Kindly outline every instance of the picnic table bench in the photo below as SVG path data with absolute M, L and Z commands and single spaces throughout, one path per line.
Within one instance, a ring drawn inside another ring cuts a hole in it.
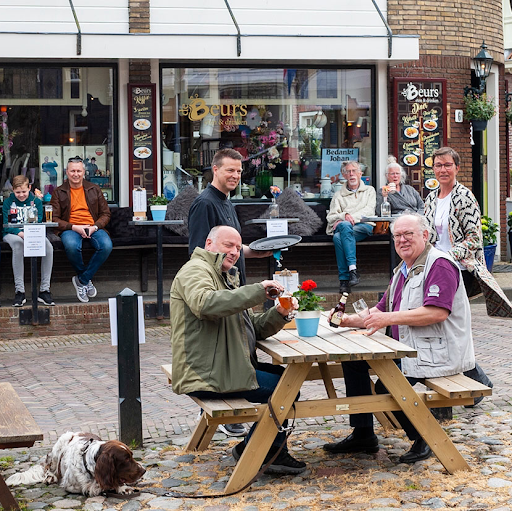
M 23 403 L 10 383 L 5 382 L 0 384 L 0 449 L 6 449 L 20 447 L 30 447 L 34 445 L 35 441 L 43 439 L 43 434 L 26 407 Z M 19 510 L 19 507 L 14 497 L 7 486 L 1 474 L 0 475 L 0 504 L 5 511 Z

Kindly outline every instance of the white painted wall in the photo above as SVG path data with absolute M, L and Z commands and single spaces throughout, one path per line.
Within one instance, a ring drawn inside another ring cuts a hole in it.
M 0 0 L 0 32 L 42 32 L 59 33 L 68 32 L 75 33 L 77 29 L 70 5 L 68 0 Z M 82 33 L 129 33 L 128 0 L 72 0 Z
M 345 34 L 386 35 L 386 30 L 371 0 L 323 0 L 319 2 L 308 0 L 230 0 L 229 4 L 242 34 L 255 34 L 332 35 Z M 235 33 L 235 25 L 223 0 L 159 0 L 151 0 L 151 32 L 163 34 L 183 33 L 188 34 Z M 378 4 L 385 18 L 387 10 L 387 0 L 378 0 Z

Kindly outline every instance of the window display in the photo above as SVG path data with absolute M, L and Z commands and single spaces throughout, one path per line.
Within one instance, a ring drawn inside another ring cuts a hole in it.
M 168 173 L 179 190 L 193 179 L 195 186 L 203 179 L 211 182 L 211 160 L 217 150 L 227 147 L 233 148 L 243 155 L 243 175 L 236 197 L 270 198 L 270 186 L 293 187 L 306 198 L 327 198 L 332 195 L 335 184 L 341 180 L 341 163 L 350 159 L 358 160 L 362 164 L 364 180 L 370 183 L 374 180 L 375 172 L 373 163 L 374 141 L 373 124 L 374 70 L 371 66 L 364 68 L 331 69 L 191 68 L 186 69 L 162 68 L 162 117 L 164 180 L 169 180 Z
M 0 68 L 0 106 L 2 113 L 2 124 L 0 132 L 0 189 L 4 195 L 9 193 L 10 182 L 16 174 L 26 174 L 34 188 L 39 188 L 47 198 L 65 179 L 65 167 L 69 158 L 77 156 L 83 157 L 86 168 L 86 178 L 100 186 L 107 200 L 112 201 L 115 182 L 114 155 L 114 69 L 110 67 L 29 67 L 5 66 Z

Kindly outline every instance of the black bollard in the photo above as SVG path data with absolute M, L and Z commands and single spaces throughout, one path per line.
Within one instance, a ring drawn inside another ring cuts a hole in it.
M 143 443 L 142 430 L 142 410 L 140 392 L 140 372 L 138 322 L 138 295 L 133 291 L 127 288 L 116 295 L 118 340 L 118 370 L 119 392 L 119 434 L 120 440 L 132 448 L 137 447 L 142 447 Z

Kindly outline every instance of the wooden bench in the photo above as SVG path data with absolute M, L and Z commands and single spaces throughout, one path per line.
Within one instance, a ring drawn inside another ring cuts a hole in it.
M 457 399 L 472 398 L 473 400 L 478 397 L 487 396 L 492 395 L 492 388 L 486 386 L 460 373 L 452 376 L 432 378 L 425 379 L 425 386 L 437 392 L 443 396 L 452 399 Z
M 196 451 L 206 450 L 219 424 L 225 424 L 245 422 L 254 422 L 258 420 L 263 409 L 266 409 L 266 405 L 253 404 L 244 399 L 227 399 L 223 400 L 209 399 L 200 399 L 192 396 L 188 396 L 192 399 L 202 408 L 203 412 L 199 421 L 185 449 L 187 451 Z M 172 384 L 172 364 L 161 365 L 162 370 L 167 377 L 169 384 Z
M 10 383 L 0 383 L 0 449 L 6 449 L 20 447 L 31 447 L 38 440 L 42 440 L 43 436 L 42 432 L 25 406 L 13 388 Z M 0 473 L 0 504 L 5 511 L 19 510 L 18 505 Z

